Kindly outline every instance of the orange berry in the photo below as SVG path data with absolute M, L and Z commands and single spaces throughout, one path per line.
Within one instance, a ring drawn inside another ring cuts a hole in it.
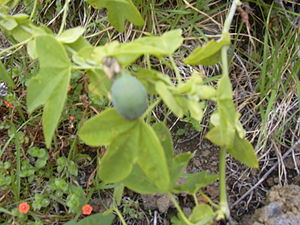
M 18 208 L 20 213 L 25 214 L 30 210 L 30 206 L 27 202 L 23 202 L 19 204 Z
M 4 101 L 4 104 L 9 108 L 14 108 L 14 107 L 10 102 Z
M 83 206 L 82 209 L 82 214 L 85 215 L 90 215 L 92 213 L 93 209 L 93 207 L 91 205 L 87 204 Z

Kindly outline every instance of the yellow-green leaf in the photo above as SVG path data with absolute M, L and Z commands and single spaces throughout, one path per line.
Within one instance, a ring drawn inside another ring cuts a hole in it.
M 217 41 L 213 40 L 210 41 L 203 46 L 197 48 L 183 61 L 187 64 L 194 65 L 204 65 L 208 66 L 213 65 L 219 62 L 220 58 L 220 54 L 221 48 L 225 45 L 229 45 L 230 41 L 229 37 L 227 38 L 223 38 Z
M 139 165 L 147 177 L 147 178 L 151 180 L 154 185 L 163 191 L 168 191 L 170 182 L 170 176 L 168 168 L 167 161 L 163 148 L 157 136 L 152 127 L 144 122 L 140 122 L 140 132 L 139 147 L 137 164 Z
M 248 140 L 240 138 L 240 136 L 236 133 L 233 144 L 232 148 L 228 148 L 227 150 L 230 155 L 231 155 L 237 160 L 241 162 L 250 167 L 254 168 L 258 168 L 259 164 L 258 165 L 258 160 L 256 156 L 255 152 L 252 145 L 251 144 Z
M 125 27 L 124 24 L 126 20 L 127 20 L 134 24 L 138 26 L 140 26 L 144 25 L 144 21 L 142 17 L 137 9 L 131 0 L 88 0 L 89 4 L 91 4 L 93 7 L 98 9 L 105 8 L 109 11 L 107 12 L 108 16 L 108 19 L 114 28 L 120 32 L 123 32 Z
M 116 138 L 120 134 L 126 132 L 136 124 L 138 120 L 132 120 L 132 121 L 124 119 L 114 108 L 109 108 L 104 111 L 90 119 L 85 122 L 79 131 L 79 137 L 87 144 L 91 146 L 102 146 L 109 145 L 115 137 Z
M 139 135 L 139 127 L 135 126 L 128 130 L 124 133 L 120 134 L 113 139 L 109 147 L 101 160 L 100 168 L 99 173 L 100 178 L 106 183 L 114 183 L 119 182 L 127 177 L 130 173 L 134 164 L 138 157 L 138 153 L 140 146 L 138 146 Z

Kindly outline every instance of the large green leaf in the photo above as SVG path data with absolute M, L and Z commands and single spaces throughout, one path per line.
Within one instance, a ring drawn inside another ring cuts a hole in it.
M 167 193 L 166 189 L 164 187 L 163 189 L 156 186 L 154 181 L 150 178 L 147 175 L 141 168 L 138 164 L 134 165 L 130 175 L 124 180 L 121 182 L 123 182 L 125 186 L 134 191 L 143 194 L 148 194 L 163 193 Z
M 159 36 L 152 36 L 140 38 L 135 40 L 135 41 L 125 44 L 122 45 L 117 54 L 147 54 L 159 56 L 162 55 L 166 55 L 168 56 L 174 53 L 176 49 L 178 49 L 181 45 L 183 41 L 182 34 L 182 30 L 180 29 L 175 29 L 177 30 L 172 30 L 164 33 L 163 35 Z
M 124 66 L 126 66 L 132 63 L 139 57 L 143 55 L 165 56 L 169 56 L 178 48 L 179 48 L 182 43 L 183 39 L 181 35 L 183 31 L 179 30 L 174 30 L 167 32 L 160 36 L 154 36 L 144 37 L 140 38 L 128 43 L 123 43 L 121 44 L 117 42 L 113 42 L 109 43 L 104 46 L 96 47 L 93 54 L 94 61 L 101 63 L 104 57 L 109 56 L 113 56 L 117 58 L 120 63 Z
M 67 73 L 63 74 L 59 82 L 55 88 L 54 89 L 51 95 L 47 100 L 44 106 L 43 116 L 42 119 L 43 131 L 45 138 L 46 142 L 46 146 L 49 147 L 51 143 L 54 133 L 55 130 L 59 122 L 60 117 L 63 110 L 64 106 L 67 96 L 68 87 L 70 80 L 71 74 L 69 70 Z
M 91 146 L 98 146 L 109 145 L 112 141 L 114 139 L 120 134 L 125 132 L 134 126 L 137 122 L 137 120 L 132 120 L 132 121 L 124 119 L 114 108 L 109 108 L 104 111 L 90 119 L 85 122 L 79 131 L 79 137 L 87 144 Z
M 213 65 L 219 62 L 220 58 L 221 49 L 224 45 L 228 45 L 230 44 L 230 40 L 229 36 L 226 36 L 226 38 L 223 38 L 217 41 L 213 40 L 210 41 L 203 46 L 197 48 L 183 61 L 187 64 L 194 65 L 204 65 L 208 66 Z
M 201 171 L 201 172 L 193 174 L 183 174 L 182 179 L 183 177 L 184 183 L 181 184 L 176 187 L 175 187 L 174 191 L 177 192 L 186 192 L 192 194 L 196 194 L 199 190 L 200 188 L 204 187 L 217 180 L 218 179 L 218 175 L 212 174 L 208 174 L 207 171 Z
M 49 147 L 63 109 L 67 94 L 67 88 L 70 81 L 71 73 L 71 64 L 67 56 L 67 54 L 64 48 L 55 38 L 50 35 L 45 35 L 36 37 L 36 51 L 39 58 L 40 66 L 40 70 L 39 74 L 30 80 L 28 88 L 27 102 L 28 110 L 30 113 L 40 106 L 44 104 L 43 121 L 43 129 L 47 147 Z
M 168 169 L 167 160 L 162 146 L 156 134 L 151 126 L 141 121 L 140 126 L 140 132 L 139 147 L 137 164 L 139 165 L 147 177 L 149 179 L 163 192 L 168 191 L 170 183 L 170 177 Z
M 105 225 L 110 225 L 112 224 L 115 217 L 112 213 L 106 215 L 98 213 L 97 214 L 91 215 L 83 219 L 78 222 L 72 220 L 64 224 L 65 225 L 100 225 L 98 224 Z
M 193 154 L 191 153 L 185 153 L 177 155 L 174 157 L 173 143 L 171 134 L 169 130 L 165 124 L 161 122 L 160 123 L 156 123 L 153 127 L 163 147 L 166 157 L 170 174 L 170 178 L 171 180 L 170 185 L 170 189 L 174 189 L 173 188 L 176 184 L 183 171 L 186 167 L 189 161 L 193 156 Z
M 166 125 L 162 122 L 161 122 L 154 124 L 153 127 L 154 130 L 161 143 L 164 150 L 165 155 L 168 162 L 169 168 L 172 164 L 173 160 L 173 143 L 171 134 L 169 130 Z
M 113 25 L 114 28 L 120 32 L 123 32 L 125 27 L 124 26 L 125 20 L 127 20 L 134 24 L 138 26 L 142 26 L 144 23 L 144 21 L 139 12 L 131 0 L 88 0 L 89 4 L 90 4 L 95 8 L 99 9 L 103 8 L 107 8 L 108 12 L 108 18 L 109 22 Z
M 14 88 L 16 87 L 14 82 L 7 72 L 5 68 L 5 67 L 1 61 L 0 62 L 0 80 L 2 80 L 6 82 L 9 87 Z
M 134 164 L 138 157 L 138 151 L 140 146 L 138 146 L 139 134 L 139 129 L 138 124 L 130 129 L 114 138 L 101 161 L 99 171 L 99 175 L 102 180 L 106 183 L 115 183 L 120 181 L 126 178 L 130 173 Z
M 254 168 L 258 168 L 258 160 L 256 156 L 255 152 L 252 146 L 248 140 L 240 138 L 240 136 L 236 133 L 233 144 L 232 148 L 228 148 L 227 150 L 229 154 L 233 156 L 234 158 L 248 166 Z
M 63 46 L 52 37 L 50 35 L 46 36 L 38 36 L 36 39 L 36 46 L 37 54 L 39 58 L 40 66 L 40 70 L 38 75 L 34 77 L 30 80 L 28 88 L 27 103 L 28 111 L 31 113 L 38 107 L 44 104 L 51 95 L 54 90 L 64 76 L 68 76 L 70 72 L 71 68 L 71 64 L 67 56 L 67 54 Z

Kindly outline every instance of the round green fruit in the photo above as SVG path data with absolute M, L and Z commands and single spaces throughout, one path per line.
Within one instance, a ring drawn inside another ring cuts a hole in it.
M 115 80 L 112 85 L 111 91 L 112 97 L 112 102 L 115 109 L 124 117 L 131 120 L 135 119 L 142 115 L 146 111 L 147 107 L 147 92 L 144 86 L 139 80 L 132 76 L 128 73 L 122 73 L 120 77 Z

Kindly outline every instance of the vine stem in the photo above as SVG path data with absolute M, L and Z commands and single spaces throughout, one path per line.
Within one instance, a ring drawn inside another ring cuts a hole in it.
M 226 184 L 226 148 L 222 147 L 221 148 L 219 154 L 219 180 L 220 202 L 220 209 L 218 213 L 217 219 L 221 219 L 225 217 L 228 218 L 230 217 L 230 212 L 227 199 Z M 237 6 L 241 5 L 241 4 L 240 0 L 233 0 L 233 2 L 231 6 L 228 14 L 224 23 L 224 26 L 222 32 L 222 37 L 225 38 L 229 35 L 229 31 Z M 227 52 L 229 48 L 229 45 L 224 45 L 221 50 L 222 75 L 225 77 L 229 77 L 228 59 Z
M 151 104 L 147 109 L 142 116 L 142 118 L 144 118 L 149 114 L 151 113 L 154 108 L 161 100 L 161 98 L 159 98 Z
M 63 32 L 66 22 L 67 15 L 69 7 L 70 0 L 66 0 L 64 5 L 62 22 L 60 28 L 59 32 L 57 33 L 60 34 Z
M 117 207 L 114 207 L 114 211 L 116 212 L 119 217 L 119 218 L 121 221 L 123 225 L 127 225 L 127 224 L 123 216 L 122 215 L 122 214 L 118 209 Z
M 31 21 L 36 11 L 38 0 L 35 0 L 34 3 L 32 11 L 30 17 L 30 19 Z
M 219 185 L 220 197 L 220 201 L 219 206 L 220 204 L 220 209 L 218 214 L 218 218 L 216 219 L 222 219 L 224 218 L 224 214 L 228 219 L 230 217 L 230 213 L 228 204 L 227 200 L 226 187 L 226 150 L 223 146 L 220 150 L 219 155 Z
M 242 4 L 240 0 L 234 0 L 232 4 L 229 12 L 224 23 L 224 27 L 223 28 L 222 33 L 226 33 L 229 32 L 230 27 L 236 10 L 237 6 L 240 6 Z
M 170 192 L 168 195 L 170 199 L 171 199 L 177 210 L 181 218 L 182 218 L 186 225 L 192 225 L 194 224 L 190 222 L 187 217 L 186 217 L 181 209 L 181 208 L 178 203 L 174 197 Z
M 8 48 L 7 48 L 0 52 L 0 56 L 1 56 L 6 53 L 16 48 L 21 47 L 26 44 L 33 39 L 31 38 L 30 38 L 26 40 L 11 46 Z
M 172 55 L 170 55 L 169 58 L 172 66 L 175 72 L 175 74 L 178 84 L 181 84 L 182 82 L 180 73 L 174 59 Z

